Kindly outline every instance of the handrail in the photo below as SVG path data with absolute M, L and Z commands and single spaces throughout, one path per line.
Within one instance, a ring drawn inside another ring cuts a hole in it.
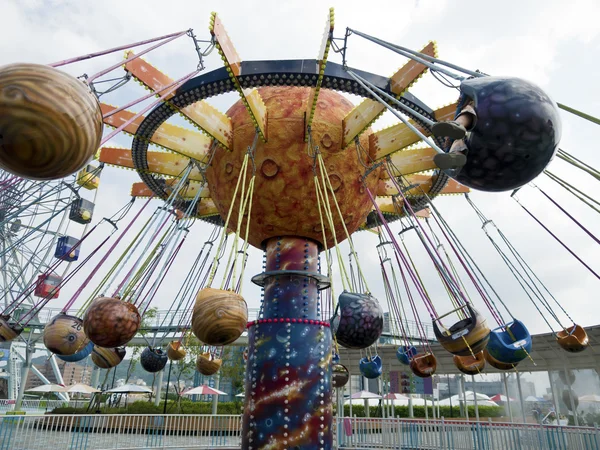
M 188 448 L 211 449 L 240 448 L 242 415 L 123 414 L 88 414 L 80 415 L 60 414 L 0 415 L 0 449 L 16 448 L 34 450 L 47 450 L 50 442 L 52 448 L 68 448 L 89 449 L 100 448 L 123 449 Z M 554 449 L 585 450 L 600 447 L 600 433 L 598 428 L 548 425 L 461 421 L 438 419 L 433 420 L 394 418 L 351 418 L 335 417 L 333 427 L 334 439 L 340 449 L 390 449 L 409 448 L 477 450 L 513 450 Z

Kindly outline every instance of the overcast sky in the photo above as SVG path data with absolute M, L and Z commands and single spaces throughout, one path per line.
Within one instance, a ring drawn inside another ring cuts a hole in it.
M 335 1 L 327 3 L 316 1 L 217 1 L 70 1 L 0 0 L 0 12 L 4 20 L 0 33 L 0 65 L 16 62 L 46 63 L 192 27 L 199 39 L 209 39 L 208 22 L 212 10 L 218 12 L 243 60 L 314 58 L 318 50 L 329 5 L 336 8 L 335 36 L 342 37 L 347 26 L 417 50 L 429 40 L 437 41 L 439 57 L 489 74 L 518 76 L 536 82 L 557 101 L 599 117 L 600 113 L 600 88 L 598 84 L 600 40 L 600 3 L 594 0 L 554 1 L 509 1 L 497 2 L 459 1 L 404 1 L 382 2 Z M 575 320 L 584 325 L 597 324 L 600 308 L 596 299 L 600 283 L 522 211 L 509 194 L 472 193 L 473 200 L 498 225 Z M 435 203 L 516 316 L 522 319 L 533 333 L 550 331 L 512 277 L 481 230 L 481 224 L 462 196 L 438 198 Z M 600 257 L 596 244 L 531 186 L 520 191 L 519 200 L 564 240 L 591 267 L 600 271 Z M 562 112 L 563 126 L 562 148 L 598 168 L 598 126 Z M 348 65 L 389 77 L 405 61 L 402 57 L 354 36 L 349 40 Z M 198 61 L 189 38 L 183 38 L 147 56 L 147 60 L 175 79 L 193 71 Z M 109 215 L 128 201 L 130 185 L 138 179 L 136 173 L 108 167 L 103 175 L 96 216 Z M 168 308 L 182 279 L 211 228 L 198 222 L 166 285 L 156 298 L 154 306 Z M 600 229 L 596 214 L 543 175 L 535 181 L 597 235 Z M 370 233 L 358 233 L 355 241 L 372 289 L 386 309 L 375 247 L 378 239 Z M 438 310 L 449 310 L 449 303 L 426 255 L 413 234 L 406 239 Z M 441 85 L 428 75 L 411 91 L 433 108 L 455 101 L 456 92 Z M 598 181 L 556 159 L 551 165 L 551 170 L 586 192 L 597 193 Z M 255 250 L 251 254 L 243 293 L 250 307 L 258 306 L 260 292 L 247 280 L 261 269 L 261 254 Z M 75 75 L 90 74 L 122 58 L 120 53 L 70 66 L 64 70 Z M 146 92 L 132 83 L 106 101 L 119 105 Z M 209 100 L 223 112 L 237 99 L 233 94 Z M 207 58 L 207 72 L 220 67 L 221 61 L 215 52 Z M 67 286 L 55 305 L 62 305 L 77 286 Z M 373 128 L 377 130 L 397 121 L 386 114 Z M 112 142 L 116 145 L 129 146 L 131 138 L 119 137 Z M 475 304 L 486 314 L 482 299 L 475 298 Z M 331 53 L 330 60 L 341 63 L 339 55 Z

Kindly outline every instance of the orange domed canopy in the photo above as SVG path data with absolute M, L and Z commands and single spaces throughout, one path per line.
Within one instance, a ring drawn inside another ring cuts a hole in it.
M 308 153 L 308 145 L 305 141 L 305 117 L 310 89 L 298 87 L 266 87 L 258 90 L 267 108 L 267 142 L 258 142 L 255 152 L 256 177 L 249 240 L 251 245 L 260 248 L 266 239 L 277 236 L 290 235 L 305 237 L 322 243 L 323 239 L 314 181 L 313 159 Z M 319 95 L 312 127 L 312 144 L 318 147 L 323 157 L 328 176 L 349 233 L 356 231 L 373 207 L 361 180 L 366 171 L 367 157 L 362 153 L 362 165 L 354 144 L 343 149 L 343 119 L 352 110 L 353 104 L 339 93 L 324 88 Z M 252 145 L 255 134 L 255 127 L 243 103 L 239 101 L 226 112 L 231 119 L 233 134 L 233 151 L 218 150 L 206 173 L 210 192 L 221 217 L 227 217 L 246 150 Z M 342 224 L 332 203 L 333 216 L 338 242 L 346 239 Z M 379 172 L 375 169 L 366 180 L 370 190 L 376 190 Z M 239 199 L 235 199 L 230 225 L 238 222 Z M 363 148 L 368 149 L 368 130 L 360 137 Z M 327 226 L 327 246 L 334 244 L 331 232 Z

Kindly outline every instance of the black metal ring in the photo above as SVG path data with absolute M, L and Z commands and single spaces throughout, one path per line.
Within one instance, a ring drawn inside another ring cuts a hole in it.
M 165 188 L 165 181 L 161 178 L 155 178 L 149 171 L 147 160 L 147 152 L 151 137 L 162 124 L 181 109 L 194 103 L 216 95 L 234 91 L 236 88 L 225 67 L 197 76 L 183 84 L 169 102 L 157 105 L 146 117 L 138 128 L 132 143 L 132 153 L 133 165 L 143 182 L 159 197 L 164 199 L 169 196 Z M 250 61 L 242 62 L 239 83 L 242 89 L 266 86 L 293 86 L 308 87 L 316 85 L 318 74 L 317 60 L 274 60 L 272 61 Z M 322 83 L 322 88 L 358 95 L 365 98 L 372 98 L 368 92 L 347 74 L 342 65 L 329 62 L 326 67 Z M 433 110 L 411 93 L 406 92 L 398 100 L 434 121 Z M 390 79 L 361 70 L 351 69 L 390 95 L 395 95 L 391 90 Z M 446 184 L 449 177 L 441 171 L 436 171 L 437 176 L 431 188 L 429 197 L 435 196 Z M 422 209 L 429 203 L 426 195 L 413 200 L 412 205 L 415 211 Z M 207 222 L 219 225 L 224 225 L 219 215 L 202 218 Z M 185 208 L 188 202 L 184 202 L 179 208 Z M 398 216 L 389 215 L 394 221 Z M 397 105 L 390 105 L 398 109 Z M 423 126 L 417 119 L 413 118 Z

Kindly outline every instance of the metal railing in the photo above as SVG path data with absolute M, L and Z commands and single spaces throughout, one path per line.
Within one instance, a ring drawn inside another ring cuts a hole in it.
M 20 416 L 3 416 L 0 420 L 0 450 L 44 450 L 53 449 L 76 450 L 126 449 L 161 449 L 165 448 L 224 449 L 241 448 L 241 416 L 237 415 L 48 415 L 22 415 Z
M 237 415 L 50 415 L 13 415 L 0 417 L 0 450 L 46 450 L 50 448 L 74 450 L 190 448 L 201 449 L 239 449 L 241 445 L 241 416 Z M 600 450 L 600 433 L 597 428 L 482 422 L 365 418 L 340 418 L 335 420 L 333 429 L 337 448 L 347 450 L 359 449 L 478 450 Z
M 43 412 L 47 410 L 51 412 L 54 408 L 70 406 L 75 407 L 77 406 L 82 407 L 88 403 L 88 400 L 74 400 L 70 401 L 54 400 L 39 400 L 25 399 L 22 403 L 20 411 L 31 412 Z M 7 412 L 14 411 L 16 404 L 16 400 L 0 399 L 0 414 L 4 414 Z
M 600 450 L 600 433 L 598 428 L 544 425 L 483 422 L 465 422 L 438 420 L 415 420 L 399 419 L 339 418 L 336 423 L 338 448 L 347 450 L 356 449 L 387 449 L 494 450 Z

